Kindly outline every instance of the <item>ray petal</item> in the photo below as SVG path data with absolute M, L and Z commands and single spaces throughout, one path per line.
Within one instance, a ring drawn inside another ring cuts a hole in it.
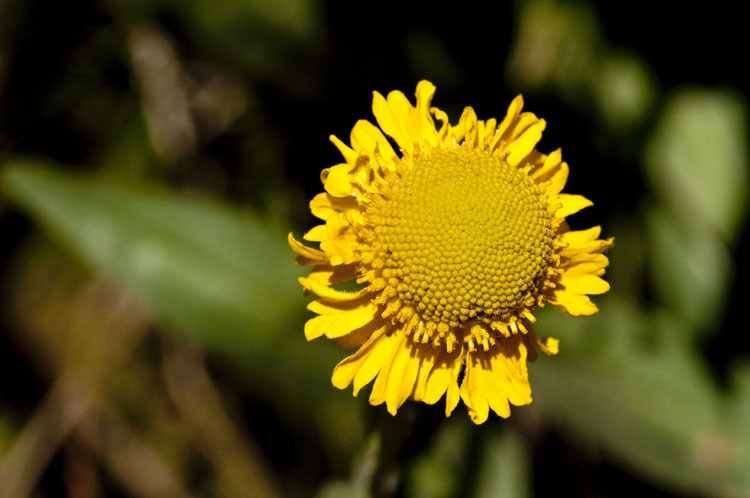
M 364 304 L 360 306 L 352 309 L 345 309 L 334 312 L 322 314 L 307 321 L 304 328 L 305 336 L 308 341 L 312 340 L 323 335 L 329 338 L 334 338 L 343 336 L 365 325 L 377 317 L 378 309 L 376 306 L 369 304 Z M 318 311 L 325 305 L 313 306 L 315 302 L 319 304 L 319 301 L 313 301 L 307 307 L 313 311 Z
M 556 211 L 555 216 L 559 218 L 564 218 L 573 214 L 585 208 L 593 205 L 593 202 L 581 195 L 573 194 L 559 194 L 558 199 L 562 206 Z

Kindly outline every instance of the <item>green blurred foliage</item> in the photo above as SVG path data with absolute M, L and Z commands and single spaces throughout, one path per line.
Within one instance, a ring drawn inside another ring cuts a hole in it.
M 409 474 L 407 487 L 409 496 L 432 497 L 437 498 L 455 496 L 461 493 L 461 477 L 468 469 L 466 463 L 469 459 L 469 446 L 471 439 L 471 428 L 465 424 L 454 420 L 443 424 L 435 435 L 424 453 L 414 458 Z
M 518 433 L 507 430 L 502 432 L 490 435 L 483 447 L 476 494 L 477 498 L 488 498 L 492 497 L 505 498 L 531 496 L 530 473 L 530 460 L 527 448 Z
M 750 495 L 750 364 L 737 327 L 747 236 L 749 168 L 747 100 L 730 79 L 713 86 L 664 69 L 631 31 L 626 43 L 612 16 L 620 13 L 614 5 L 540 0 L 504 5 L 507 15 L 497 18 L 468 11 L 393 16 L 399 5 L 383 4 L 362 13 L 345 3 L 286 0 L 107 2 L 69 6 L 0 0 L 0 210 L 3 238 L 0 411 L 0 488 L 49 497 L 86 488 L 109 496 L 152 496 L 157 488 L 171 496 L 511 496 L 573 494 L 740 497 Z M 545 308 L 539 314 L 538 333 L 561 338 L 561 353 L 529 366 L 535 403 L 477 429 L 460 409 L 445 421 L 442 406 L 404 406 L 395 419 L 330 385 L 330 369 L 347 353 L 324 341 L 305 343 L 302 329 L 307 312 L 285 233 L 310 227 L 307 200 L 320 189 L 318 172 L 338 160 L 327 134 L 345 137 L 357 118 L 369 118 L 369 91 L 412 88 L 419 78 L 430 78 L 439 86 L 436 104 L 457 117 L 462 105 L 475 105 L 482 118 L 501 115 L 510 96 L 523 91 L 529 109 L 548 120 L 544 150 L 562 146 L 571 166 L 570 191 L 591 197 L 598 203 L 571 222 L 604 225 L 605 236 L 615 235 L 609 294 L 597 300 L 600 314 L 579 320 Z M 577 478 L 566 475 L 566 450 L 588 462 Z M 693 50 L 694 67 L 713 69 L 719 64 Z M 622 485 L 603 482 L 614 465 Z M 673 50 L 666 59 L 679 61 L 684 55 Z

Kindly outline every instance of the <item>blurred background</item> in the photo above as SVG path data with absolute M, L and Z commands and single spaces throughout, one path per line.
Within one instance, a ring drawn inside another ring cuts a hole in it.
M 738 3 L 715 2 L 654 11 L 654 2 L 517 1 L 495 5 L 416 6 L 388 0 L 361 7 L 354 2 L 290 0 L 154 0 L 65 2 L 0 0 L 0 497 L 498 497 L 551 496 L 750 497 L 750 347 L 745 324 L 748 269 L 748 119 L 745 22 Z M 573 229 L 603 224 L 605 237 L 616 236 L 608 277 L 613 291 L 597 299 L 601 312 L 590 319 L 574 319 L 544 308 L 536 331 L 562 339 L 560 355 L 529 365 L 535 402 L 476 428 L 461 406 L 446 420 L 443 405 L 405 404 L 395 418 L 367 403 L 369 388 L 358 398 L 330 386 L 330 371 L 347 352 L 321 340 L 306 344 L 302 330 L 307 312 L 285 233 L 301 234 L 314 224 L 306 203 L 320 190 L 319 171 L 341 160 L 327 138 L 332 132 L 346 141 L 356 119 L 371 119 L 371 92 L 399 89 L 412 99 L 416 83 L 425 77 L 437 85 L 435 104 L 457 120 L 464 105 L 472 105 L 481 119 L 503 116 L 512 97 L 523 92 L 527 108 L 549 123 L 539 149 L 547 153 L 561 146 L 572 171 L 566 191 L 590 197 L 596 205 L 571 218 Z

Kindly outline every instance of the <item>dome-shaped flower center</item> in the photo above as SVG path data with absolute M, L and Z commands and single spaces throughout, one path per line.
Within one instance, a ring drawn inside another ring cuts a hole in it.
M 374 237 L 372 243 L 376 259 L 382 262 L 381 276 L 390 289 L 389 294 L 397 295 L 403 304 L 412 307 L 426 321 L 455 327 L 472 318 L 489 323 L 498 320 L 504 321 L 533 306 L 546 273 L 553 248 L 552 214 L 540 189 L 528 175 L 487 151 L 458 147 L 447 149 L 436 149 L 413 160 L 412 166 L 392 186 L 392 193 L 388 200 L 370 208 Z

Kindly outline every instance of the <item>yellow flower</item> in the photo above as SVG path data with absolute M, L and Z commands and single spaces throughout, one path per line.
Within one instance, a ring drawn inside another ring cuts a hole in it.
M 319 296 L 307 306 L 318 315 L 304 325 L 308 341 L 324 335 L 343 347 L 359 349 L 334 367 L 332 383 L 341 390 L 353 383 L 354 394 L 375 379 L 369 400 L 374 405 L 385 403 L 391 415 L 408 399 L 434 404 L 445 395 L 447 417 L 462 399 L 475 423 L 484 423 L 490 408 L 501 417 L 509 417 L 511 404 L 519 406 L 532 402 L 526 362 L 535 360 L 537 347 L 546 354 L 557 354 L 559 341 L 553 338 L 539 339 L 532 329 L 534 307 L 550 303 L 573 316 L 590 315 L 598 310 L 586 294 L 604 294 L 610 287 L 602 278 L 609 259 L 602 253 L 612 245 L 612 239 L 599 239 L 600 227 L 571 232 L 564 218 L 593 204 L 582 196 L 561 193 L 569 172 L 559 149 L 547 155 L 535 150 L 546 122 L 522 110 L 522 96 L 514 98 L 503 121 L 477 119 L 473 108 L 466 107 L 457 125 L 450 125 L 446 112 L 430 106 L 436 87 L 425 80 L 417 85 L 415 106 L 398 90 L 385 97 L 375 91 L 372 106 L 379 128 L 364 119 L 355 123 L 348 146 L 333 135 L 331 139 L 346 161 L 322 171 L 321 179 L 325 189 L 310 202 L 311 213 L 325 222 L 306 232 L 303 239 L 319 243 L 320 249 L 311 248 L 289 236 L 289 244 L 298 255 L 297 263 L 314 267 L 308 277 L 298 279 L 305 290 Z M 335 286 L 354 279 L 364 287 L 351 293 Z M 392 138 L 399 150 L 395 151 L 383 132 Z

